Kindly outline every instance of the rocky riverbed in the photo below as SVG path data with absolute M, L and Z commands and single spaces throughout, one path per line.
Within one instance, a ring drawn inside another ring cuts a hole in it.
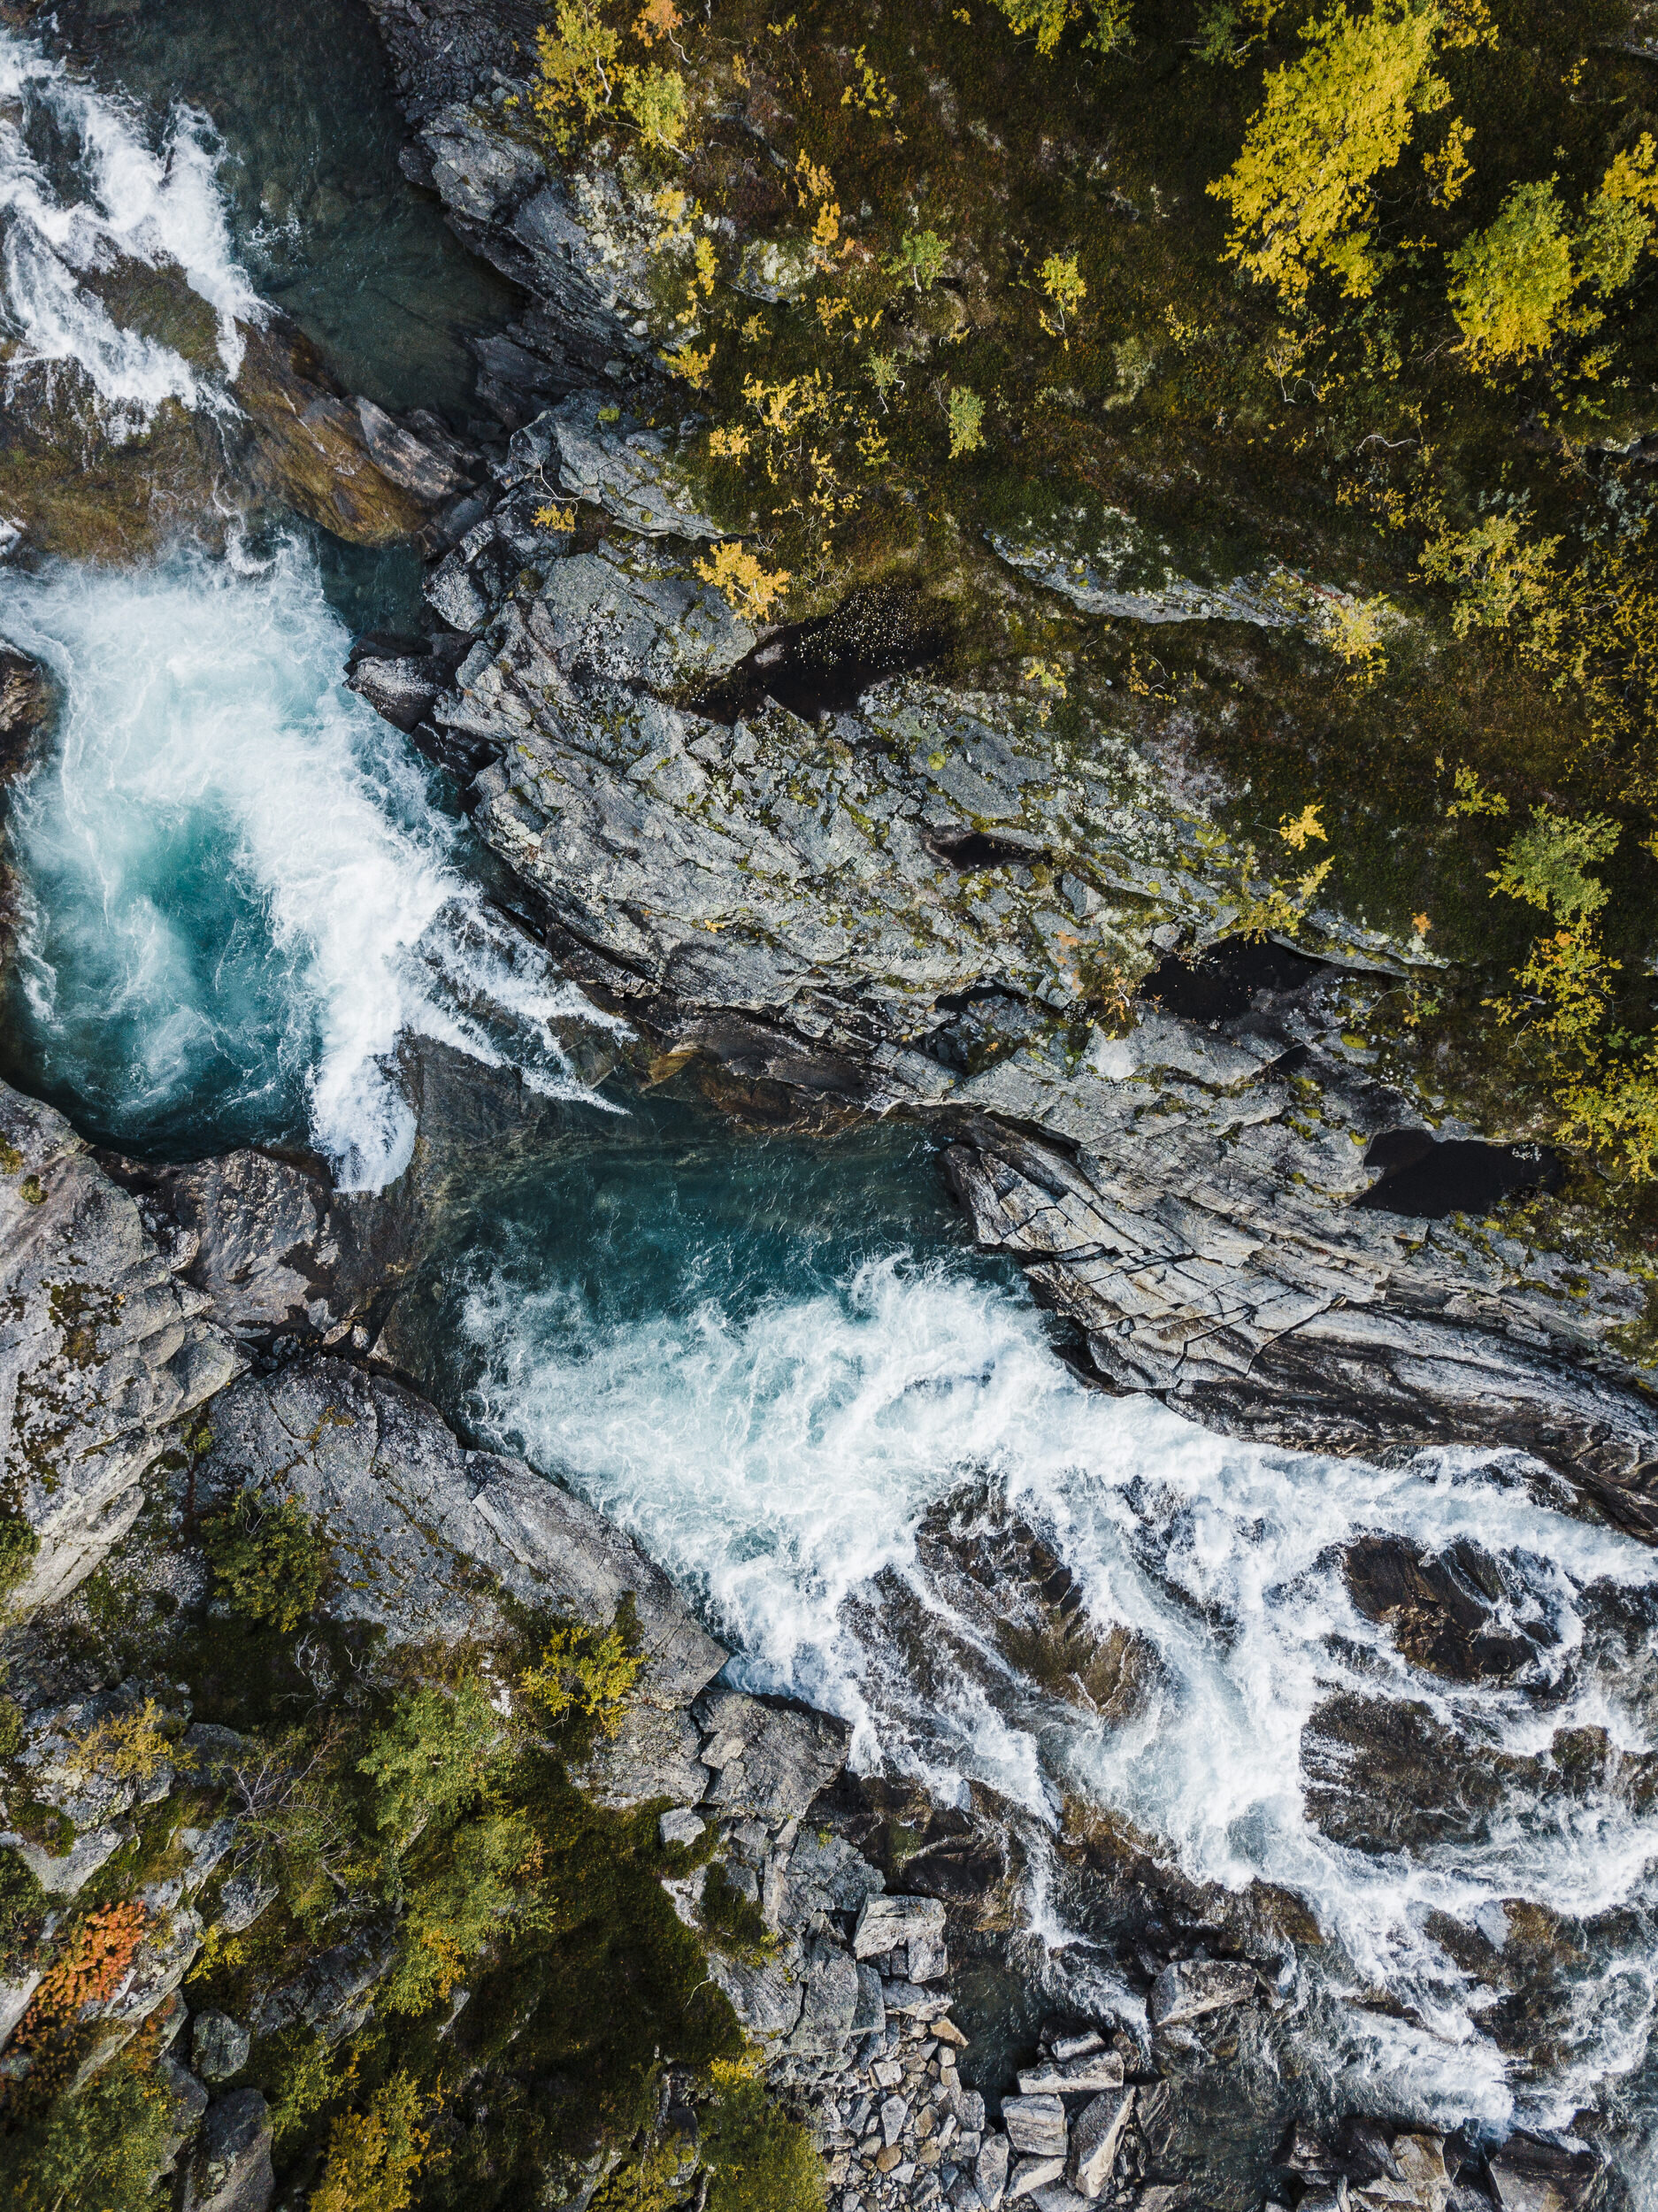
M 346 1632 L 357 1665 L 395 1679 L 398 1653 L 497 1647 L 511 1604 L 538 1604 L 601 1628 L 630 1605 L 647 1660 L 617 1725 L 577 1773 L 602 1805 L 655 1807 L 663 1845 L 702 1863 L 663 1881 L 778 2088 L 810 2122 L 841 2206 L 1130 2205 L 1253 2202 L 1234 2158 L 1241 2137 L 1300 2205 L 1523 2207 L 1593 2201 L 1596 2162 L 1521 2136 L 1487 2162 L 1473 2144 L 1365 2119 L 1314 2134 L 1279 2089 L 1262 2097 L 1286 1989 L 1270 1933 L 1209 1919 L 1201 1896 L 1187 1896 L 1165 1932 L 1125 1949 L 1125 1985 L 1144 1987 L 1140 2026 L 1055 2019 L 1002 2096 L 965 2085 L 971 2047 L 951 2017 L 954 1976 L 995 1900 L 956 1878 L 960 1837 L 894 1860 L 881 1797 L 846 1771 L 846 1727 L 807 1709 L 720 1687 L 725 1654 L 629 1539 L 521 1463 L 469 1449 L 408 1389 L 316 1344 L 322 1333 L 352 1342 L 320 1294 L 331 1247 L 308 1179 L 258 1154 L 230 1156 L 159 1204 L 122 1187 L 53 1111 L 4 1093 L 4 1408 L 23 1481 L 16 1507 L 38 1541 L 5 1646 L 19 1735 L 7 1771 L 8 1835 L 48 1901 L 41 1940 L 89 1884 L 135 1863 L 145 1934 L 113 1985 L 81 2009 L 88 2078 L 141 2034 L 154 2038 L 173 2118 L 171 2153 L 191 2204 L 260 2206 L 272 2200 L 270 2124 L 259 2055 L 294 2018 L 333 2042 L 368 2020 L 397 1947 L 395 1918 L 298 1962 L 240 2018 L 188 2007 L 181 1988 L 203 1953 L 256 1925 L 278 1896 L 259 1847 L 257 1746 L 234 1728 L 193 1719 L 188 1685 L 144 1666 L 142 1619 L 201 1605 L 213 1588 L 198 1531 L 242 1491 L 302 1504 L 340 1563 L 313 1622 L 314 1694 L 331 1693 L 318 1626 Z M 167 1716 L 166 1757 L 146 1774 L 89 1772 L 81 1750 L 96 1731 L 147 1709 Z M 113 1646 L 75 1594 L 102 1566 L 119 1566 L 124 1637 Z M 22 1953 L 0 2015 L 27 2055 L 41 1972 Z M 563 2201 L 583 2207 L 621 2153 L 596 2151 Z M 741 1940 L 706 1901 L 714 1878 L 753 1918 Z

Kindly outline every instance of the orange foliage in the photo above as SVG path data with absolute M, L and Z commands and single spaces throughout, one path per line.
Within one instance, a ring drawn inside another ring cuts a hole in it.
M 119 1985 L 147 1929 L 150 1915 L 142 1902 L 129 1899 L 101 1909 L 88 1916 L 68 1947 L 44 1973 L 18 2033 L 23 2047 L 36 2047 L 73 2023 L 85 2005 L 107 2001 Z

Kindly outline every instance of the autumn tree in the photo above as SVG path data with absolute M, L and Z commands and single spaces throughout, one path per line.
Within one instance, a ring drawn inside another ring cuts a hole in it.
M 1131 0 L 993 0 L 1019 36 L 1034 33 L 1039 54 L 1053 55 L 1068 28 L 1073 24 L 1082 25 L 1087 42 L 1103 54 L 1119 51 L 1128 43 L 1131 35 Z
M 1451 303 L 1462 339 L 1462 352 L 1476 366 L 1522 362 L 1547 349 L 1565 325 L 1576 281 L 1566 211 L 1551 180 L 1517 185 L 1509 192 L 1495 221 L 1463 242 L 1449 257 Z
M 1494 222 L 1464 241 L 1449 257 L 1450 302 L 1462 340 L 1459 349 L 1472 367 L 1482 369 L 1524 364 L 1546 353 L 1562 337 L 1593 332 L 1603 319 L 1587 293 L 1604 300 L 1629 281 L 1654 232 L 1654 210 L 1658 207 L 1658 151 L 1647 133 L 1635 147 L 1617 155 L 1575 225 L 1556 188 L 1556 180 L 1524 182 L 1510 189 Z
M 1306 52 L 1270 73 L 1238 159 L 1209 189 L 1228 204 L 1234 221 L 1226 252 L 1259 280 L 1274 285 L 1287 305 L 1301 303 L 1318 273 L 1335 275 L 1348 297 L 1369 296 L 1382 266 L 1373 234 L 1375 180 L 1399 163 L 1419 116 L 1436 113 L 1450 102 L 1449 88 L 1434 65 L 1439 48 L 1489 35 L 1479 18 L 1401 0 L 1382 0 L 1368 13 L 1356 17 L 1341 1 L 1305 31 Z M 1437 199 L 1453 198 L 1468 170 L 1461 150 L 1470 134 L 1454 118 L 1443 142 L 1428 150 L 1424 163 Z

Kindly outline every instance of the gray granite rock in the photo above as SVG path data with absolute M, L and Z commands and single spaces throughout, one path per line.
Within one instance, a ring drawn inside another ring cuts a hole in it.
M 1056 2057 L 1032 2069 L 1021 2070 L 1017 2078 L 1022 2095 L 1094 2093 L 1122 2086 L 1125 2072 L 1124 2062 L 1117 2052 L 1102 2049 L 1062 2060 Z
M 859 2008 L 860 1987 L 857 1967 L 843 1947 L 831 1938 L 821 1937 L 809 1942 L 804 1951 L 805 1981 L 801 2015 L 788 2038 L 787 2047 L 794 2052 L 833 2053 L 845 2049 Z
M 177 1440 L 180 1424 L 237 1373 L 243 1356 L 210 1315 L 205 1296 L 179 1280 L 147 1230 L 136 1202 L 105 1174 L 59 1114 L 0 1085 L 0 1451 L 17 1505 L 38 1539 L 39 1551 L 10 1602 L 22 1614 L 75 1586 L 130 1527 L 142 1503 L 142 1479 L 151 1463 Z
M 11 1845 L 49 1894 L 74 1897 L 90 1878 L 130 1839 L 133 1829 L 126 1823 L 113 1821 L 77 1835 L 68 1852 L 55 1855 L 30 1839 L 8 1832 L 0 1838 L 0 1841 Z
M 1102 2196 L 1109 2186 L 1117 2153 L 1133 2109 L 1135 2093 L 1132 2088 L 1115 2087 L 1096 2094 L 1077 2116 L 1071 2128 L 1069 2177 L 1075 2188 L 1086 2198 L 1094 2200 Z
M 863 1903 L 854 1936 L 854 1952 L 860 1960 L 875 1957 L 918 1940 L 930 1942 L 942 1937 L 946 1919 L 945 1906 L 937 1900 L 909 1896 L 872 1894 Z
M 253 2032 L 263 2038 L 303 2023 L 331 2044 L 355 2032 L 369 2016 L 372 1989 L 388 1969 L 395 1949 L 395 1938 L 385 1929 L 367 1929 L 311 1960 L 292 1981 L 259 1994 L 250 2016 Z
M 990 2212 L 1002 2201 L 1009 2170 L 1010 2152 L 1009 2139 L 1004 2134 L 995 2133 L 986 2137 L 978 2153 L 974 2169 L 974 2180 L 980 2202 Z
M 212 1448 L 196 1478 L 205 1494 L 276 1481 L 315 1516 L 350 1571 L 339 1576 L 324 1601 L 334 1617 L 379 1624 L 393 1642 L 464 1636 L 497 1618 L 492 1585 L 526 1602 L 607 1625 L 631 1597 L 649 1656 L 638 1688 L 648 1706 L 682 1707 L 718 1671 L 727 1655 L 697 1624 L 666 1578 L 615 1525 L 520 1462 L 465 1449 L 431 1407 L 400 1386 L 333 1359 L 294 1364 L 272 1379 L 239 1383 L 214 1405 Z M 677 1730 L 668 1745 L 648 1745 L 652 1777 L 687 1778 Z
M 196 2074 L 208 2082 L 220 2081 L 238 2072 L 246 2062 L 250 2046 L 249 2031 L 222 2013 L 208 2012 L 196 2016 L 192 2032 L 192 2062 Z
M 199 2142 L 185 2173 L 181 2212 L 266 2212 L 275 2190 L 272 2160 L 272 2130 L 265 2099 L 257 2089 L 244 2089 L 216 2101 L 208 2108 Z
M 709 1971 L 732 2005 L 747 2034 L 764 2046 L 771 2047 L 788 2036 L 801 2018 L 804 2000 L 804 1962 L 799 1943 L 790 1943 L 776 1955 L 755 1960 L 733 1957 L 716 1948 L 710 1953 Z
M 167 2139 L 161 2157 L 161 2171 L 165 2171 L 173 2166 L 182 2146 L 196 2131 L 209 2106 L 209 2093 L 197 2078 L 168 2053 L 164 2053 L 156 2062 L 155 2078 L 166 2105 L 169 2124 Z
M 845 1723 L 786 1700 L 749 1698 L 746 1694 L 715 1687 L 700 1697 L 691 1709 L 704 1735 L 700 1758 L 710 1775 L 704 1800 L 725 1810 L 752 1809 L 779 1820 L 800 1816 L 844 1765 L 850 1731 Z
M 1259 1994 L 1259 1979 L 1254 1969 L 1241 1961 L 1171 1962 L 1157 1975 L 1148 2002 L 1148 2015 L 1154 2029 L 1171 2027 L 1216 2010 L 1252 2001 Z
M 1052 2096 L 1003 2098 L 1002 2118 L 1009 2140 L 1015 2152 L 1025 2156 L 1065 2158 L 1068 2141 L 1065 2109 L 1062 2099 Z
M 540 480 L 555 484 L 564 496 L 599 506 L 624 528 L 643 535 L 706 539 L 723 534 L 676 484 L 664 436 L 656 431 L 601 419 L 602 413 L 614 415 L 599 393 L 575 392 L 513 438 L 510 465 L 533 469 Z

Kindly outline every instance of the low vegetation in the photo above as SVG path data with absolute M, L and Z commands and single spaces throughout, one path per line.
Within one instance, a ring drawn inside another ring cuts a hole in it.
M 100 2015 L 149 1940 L 166 1932 L 136 1893 L 180 1865 L 179 1834 L 233 1816 L 237 1843 L 198 1901 L 212 1930 L 184 1985 L 192 2014 L 219 2010 L 256 2028 L 246 2065 L 230 2085 L 258 2085 L 270 2102 L 283 2200 L 325 2212 L 483 2212 L 526 2201 L 603 2151 L 619 2158 L 606 2203 L 680 2201 L 624 2190 L 669 2176 L 695 2182 L 694 2145 L 658 2124 L 664 2067 L 714 2116 L 723 2163 L 707 2166 L 710 2203 L 821 2207 L 818 2162 L 805 2133 L 774 2106 L 748 2062 L 735 2016 L 710 1977 L 704 1942 L 679 1918 L 660 1880 L 706 1856 L 661 1842 L 657 1805 L 609 1811 L 583 1794 L 572 1770 L 621 1721 L 644 1663 L 631 1606 L 605 1626 L 522 1612 L 493 1644 L 389 1651 L 317 1610 L 333 1566 L 320 1532 L 301 1507 L 245 1491 L 202 1527 L 215 1602 L 201 1616 L 90 1597 L 77 1603 L 103 1636 L 104 1666 L 187 1685 L 196 1716 L 231 1735 L 157 1796 L 162 1764 L 182 1757 L 176 1721 L 155 1698 L 134 1698 L 84 1728 L 58 1759 L 70 1786 L 134 1791 L 134 1837 L 52 1924 L 42 1889 L 14 1852 L 0 1852 L 0 1947 L 42 1972 L 0 2078 L 0 2169 L 8 2203 L 47 2212 L 81 2198 L 109 2212 L 150 2208 L 173 2111 L 147 2029 L 88 2069 L 111 2032 Z M 342 2037 L 278 2016 L 260 2032 L 258 2000 L 300 1977 L 320 1953 L 366 1944 L 379 1965 L 372 2010 Z M 234 1874 L 271 1897 L 250 1925 L 232 1933 L 219 1917 L 221 1886 Z M 716 1916 L 707 1939 L 744 1949 L 756 1932 Z M 9 1813 L 23 1805 L 26 1768 L 0 1764 Z M 0 1762 L 24 1750 L 12 1705 Z M 781 2197 L 761 2176 L 775 2159 Z

